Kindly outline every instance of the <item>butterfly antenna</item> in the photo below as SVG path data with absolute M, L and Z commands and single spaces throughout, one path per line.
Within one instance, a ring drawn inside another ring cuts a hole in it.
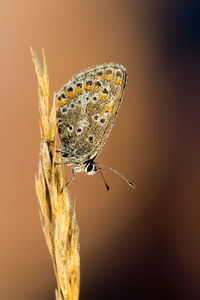
M 101 169 L 99 167 L 99 170 L 105 185 L 108 192 L 110 189 L 110 188 L 106 181 L 104 177 Z
M 120 176 L 121 177 L 133 188 L 137 187 L 136 186 L 132 181 L 127 178 L 122 174 L 113 168 L 104 164 L 96 163 L 97 164 L 101 166 L 105 167 L 109 169 Z M 102 176 L 103 176 L 103 175 L 101 172 Z

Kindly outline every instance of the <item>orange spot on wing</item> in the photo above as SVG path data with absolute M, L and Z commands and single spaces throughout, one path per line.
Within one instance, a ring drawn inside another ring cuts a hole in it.
M 121 83 L 121 79 L 120 78 L 116 78 L 115 80 L 115 84 L 120 84 Z
M 107 81 L 111 81 L 112 80 L 112 76 L 113 75 L 109 74 L 105 76 L 105 78 Z
M 92 87 L 90 85 L 86 85 L 84 86 L 85 90 L 91 90 Z
M 100 91 L 100 88 L 96 87 L 95 86 L 95 91 L 98 92 Z
M 105 95 L 100 95 L 100 100 L 103 102 L 107 100 L 107 96 Z
M 106 106 L 106 107 L 105 111 L 108 112 L 110 112 L 111 107 L 110 106 Z
M 58 103 L 60 107 L 61 105 L 61 107 L 67 103 L 67 101 L 65 100 L 59 100 Z
M 79 88 L 77 88 L 75 89 L 78 94 L 82 94 L 83 92 L 83 90 Z
M 67 92 L 67 97 L 71 98 L 70 99 L 74 98 L 75 94 L 74 92 L 70 91 L 71 92 Z

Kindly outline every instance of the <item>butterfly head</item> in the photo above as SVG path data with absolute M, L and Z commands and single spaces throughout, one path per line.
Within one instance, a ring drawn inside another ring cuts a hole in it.
M 93 160 L 89 160 L 91 161 L 86 162 L 85 167 L 85 171 L 87 175 L 95 175 L 99 170 L 98 168 L 97 170 L 96 164 Z

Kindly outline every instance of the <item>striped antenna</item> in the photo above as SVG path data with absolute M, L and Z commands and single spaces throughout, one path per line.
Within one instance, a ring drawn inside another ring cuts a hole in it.
M 129 185 L 130 186 L 133 188 L 136 188 L 136 184 L 135 184 L 130 180 L 126 178 L 126 177 L 119 172 L 113 168 L 104 164 L 97 163 L 95 162 L 97 164 L 100 166 L 101 166 L 105 167 L 109 169 L 115 173 L 123 178 Z M 101 173 L 103 178 L 104 178 L 102 172 Z M 105 183 L 105 178 L 104 181 Z

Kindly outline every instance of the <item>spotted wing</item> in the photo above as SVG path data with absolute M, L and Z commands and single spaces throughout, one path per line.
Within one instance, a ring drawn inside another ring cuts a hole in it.
M 115 121 L 122 98 L 126 82 L 127 73 L 125 68 L 120 65 L 110 63 L 90 68 L 77 75 L 60 90 L 57 94 L 58 103 L 57 120 L 58 133 L 63 148 L 65 152 L 66 162 L 69 164 L 83 165 L 85 161 L 92 159 L 100 152 L 107 139 L 113 125 Z

